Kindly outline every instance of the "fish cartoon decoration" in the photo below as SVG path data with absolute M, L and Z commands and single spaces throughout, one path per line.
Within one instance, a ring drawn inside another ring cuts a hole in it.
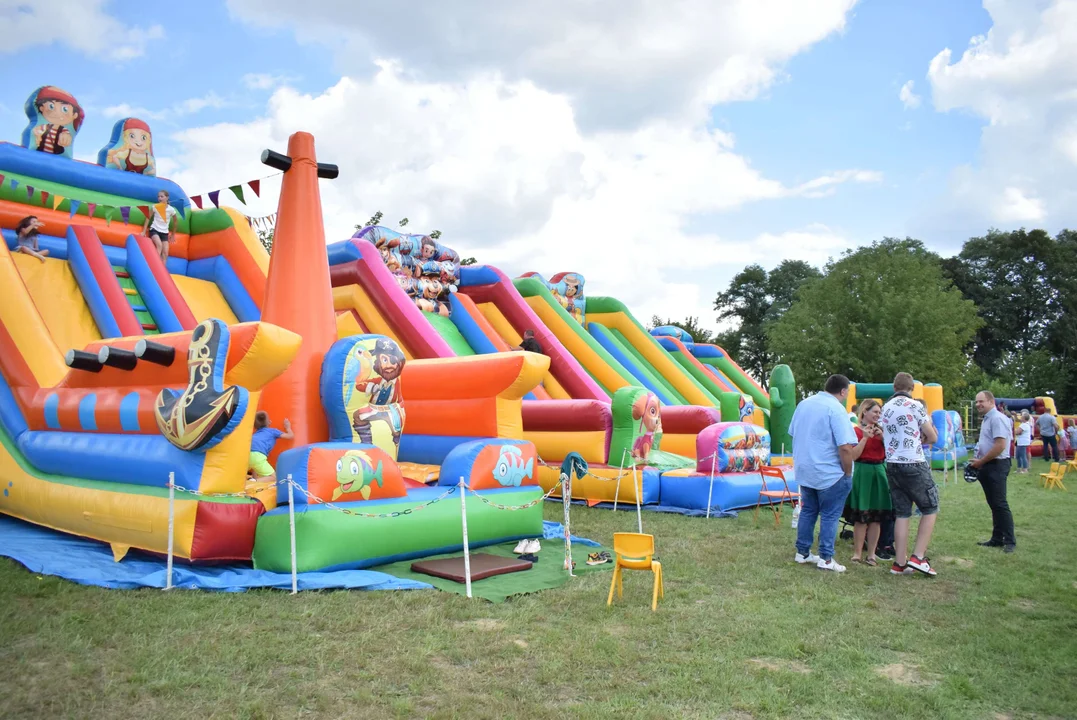
M 376 481 L 379 487 L 383 487 L 383 466 L 380 460 L 375 468 L 368 453 L 358 450 L 348 450 L 336 463 L 336 479 L 338 486 L 333 490 L 332 498 L 334 502 L 344 495 L 357 492 L 366 500 L 370 498 L 373 484 Z
M 520 448 L 514 445 L 503 445 L 500 449 L 500 454 L 493 472 L 494 479 L 503 487 L 519 487 L 525 479 L 530 479 L 533 475 L 534 458 L 528 458 L 525 464 L 523 460 L 523 453 Z
M 247 389 L 237 386 L 225 387 L 223 383 L 229 343 L 229 330 L 221 320 L 207 319 L 194 329 L 188 351 L 188 386 L 181 392 L 166 388 L 159 393 L 154 406 L 155 421 L 161 434 L 174 446 L 184 451 L 207 450 L 225 438 L 243 416 L 247 407 L 249 395 Z

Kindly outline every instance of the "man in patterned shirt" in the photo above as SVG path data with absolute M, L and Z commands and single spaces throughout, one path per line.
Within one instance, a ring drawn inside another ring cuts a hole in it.
M 895 393 L 884 406 L 879 423 L 883 429 L 887 474 L 895 517 L 895 557 L 891 570 L 891 574 L 907 574 L 919 571 L 930 576 L 937 575 L 925 556 L 933 530 L 938 510 L 938 493 L 929 462 L 924 455 L 923 446 L 935 444 L 937 433 L 923 406 L 911 397 L 915 384 L 911 374 L 901 372 L 896 375 L 893 385 Z M 914 551 L 907 559 L 909 526 L 914 503 L 921 513 Z

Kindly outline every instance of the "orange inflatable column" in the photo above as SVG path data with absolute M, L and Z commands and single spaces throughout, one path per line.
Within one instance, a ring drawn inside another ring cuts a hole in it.
M 292 364 L 263 390 L 260 407 L 269 413 L 274 427 L 281 429 L 284 417 L 290 419 L 295 436 L 292 442 L 277 441 L 273 456 L 290 447 L 328 440 L 328 423 L 319 398 L 319 378 L 324 355 L 336 340 L 336 326 L 318 182 L 318 172 L 313 135 L 298 131 L 289 138 L 288 149 L 289 166 L 284 172 L 271 258 L 263 305 L 262 320 L 295 332 L 302 337 L 302 344 Z

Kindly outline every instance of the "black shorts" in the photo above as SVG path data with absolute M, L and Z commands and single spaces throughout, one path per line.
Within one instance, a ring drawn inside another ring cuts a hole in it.
M 911 517 L 914 503 L 922 515 L 937 514 L 939 505 L 937 488 L 929 462 L 903 464 L 887 463 L 886 470 L 895 518 L 906 519 Z
M 155 229 L 150 229 L 149 234 L 150 238 L 156 237 L 163 243 L 169 242 L 169 233 L 165 233 L 163 234 Z

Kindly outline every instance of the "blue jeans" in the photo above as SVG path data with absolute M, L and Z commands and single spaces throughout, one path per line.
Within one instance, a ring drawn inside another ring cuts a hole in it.
M 846 500 L 852 488 L 852 477 L 846 476 L 825 490 L 819 490 L 801 486 L 801 512 L 798 522 L 796 546 L 797 552 L 805 556 L 809 554 L 814 539 L 816 520 L 819 519 L 818 554 L 825 561 L 829 561 L 833 556 L 839 521 L 842 515 Z
M 1018 469 L 1029 469 L 1029 463 L 1028 446 L 1016 446 L 1016 460 Z

